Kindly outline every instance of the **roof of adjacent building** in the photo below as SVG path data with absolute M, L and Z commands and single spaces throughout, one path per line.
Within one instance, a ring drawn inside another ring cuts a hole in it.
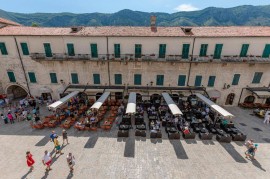
M 0 36 L 7 36 L 11 35 L 22 36 L 110 36 L 143 37 L 187 37 L 191 36 L 198 37 L 270 37 L 270 27 L 262 26 L 237 26 L 215 27 L 157 27 L 157 32 L 151 31 L 151 27 L 117 26 L 112 26 L 90 27 L 82 27 L 82 29 L 75 33 L 71 33 L 71 28 L 65 27 L 66 28 L 58 27 L 38 27 L 16 26 L 8 26 L 0 29 Z M 191 33 L 185 33 L 181 28 L 192 28 Z
M 2 18 L 0 18 L 0 23 L 8 25 L 19 26 L 20 26 L 22 25 L 18 23 L 13 21 Z

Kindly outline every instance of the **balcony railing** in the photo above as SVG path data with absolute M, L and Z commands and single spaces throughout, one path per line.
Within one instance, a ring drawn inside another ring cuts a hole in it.
M 47 57 L 45 53 L 33 53 L 30 55 L 33 60 L 51 60 L 55 61 L 70 60 L 83 60 L 104 61 L 108 60 L 113 61 L 127 61 L 125 62 L 132 61 L 160 61 L 181 62 L 207 62 L 237 62 L 258 63 L 270 63 L 270 58 L 263 58 L 260 56 L 254 56 L 250 55 L 246 57 L 232 56 L 223 56 L 222 55 L 220 59 L 215 59 L 214 60 L 213 55 L 206 56 L 200 57 L 202 56 L 193 56 L 192 58 L 191 54 L 188 58 L 182 58 L 182 56 L 180 55 L 165 55 L 164 58 L 159 58 L 159 54 L 143 54 L 139 55 L 131 54 L 122 54 L 118 55 L 112 54 L 98 54 L 97 57 L 92 57 L 92 55 L 90 54 L 77 54 L 73 56 L 69 56 L 68 54 L 60 53 L 54 53 L 53 52 L 52 57 Z

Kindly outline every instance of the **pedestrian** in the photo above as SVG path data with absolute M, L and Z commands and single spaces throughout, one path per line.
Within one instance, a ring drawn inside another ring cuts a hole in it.
M 249 149 L 245 152 L 246 158 L 250 158 L 252 160 L 256 160 L 255 157 L 255 153 L 257 150 L 258 144 L 253 144 L 255 145 L 250 145 Z
M 67 162 L 70 169 L 70 172 L 73 172 L 74 168 L 73 168 L 75 164 L 75 159 L 74 155 L 71 154 L 73 153 L 69 153 L 67 156 Z
M 64 145 L 65 139 L 68 145 L 69 144 L 66 130 L 65 129 L 62 131 L 63 143 L 62 145 Z
M 47 150 L 44 152 L 45 154 L 42 161 L 43 165 L 46 165 L 46 171 L 53 170 L 50 168 L 52 160 L 50 153 L 49 154 Z
M 8 118 L 3 114 L 1 114 L 1 117 L 3 121 L 4 119 L 4 123 L 7 124 L 8 122 Z
M 51 135 L 50 136 L 50 141 L 53 142 L 54 142 L 54 140 L 57 135 L 55 132 L 56 131 L 52 131 Z
M 245 144 L 245 145 L 247 148 L 248 150 L 250 147 L 251 146 L 254 144 L 254 141 L 255 140 L 252 139 L 248 140 Z
M 34 168 L 34 166 L 33 166 L 35 162 L 33 158 L 32 159 L 32 155 L 29 150 L 28 152 L 27 150 L 26 154 L 27 164 L 29 168 L 30 166 L 30 170 L 33 170 Z
M 54 143 L 56 151 L 56 154 L 60 153 L 60 155 L 64 153 L 61 152 L 61 147 L 58 140 L 58 136 L 57 135 L 54 139 Z
M 269 124 L 270 116 L 270 110 L 268 110 L 265 112 L 264 119 L 264 123 Z
M 7 116 L 10 121 L 11 125 L 12 124 L 14 123 L 14 119 L 12 114 L 10 113 L 12 112 L 8 112 Z

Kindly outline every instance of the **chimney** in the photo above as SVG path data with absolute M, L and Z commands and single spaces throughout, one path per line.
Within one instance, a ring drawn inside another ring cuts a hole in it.
M 156 32 L 157 31 L 156 22 L 156 16 L 152 15 L 150 19 L 151 26 L 151 30 L 152 32 Z
M 71 27 L 71 33 L 76 33 L 82 29 L 82 26 L 75 26 Z

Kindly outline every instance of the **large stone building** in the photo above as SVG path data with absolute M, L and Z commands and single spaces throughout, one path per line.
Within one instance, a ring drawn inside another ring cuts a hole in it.
M 1 82 L 5 93 L 14 98 L 29 94 L 33 96 L 50 95 L 55 99 L 59 98 L 61 93 L 75 90 L 79 90 L 87 94 L 92 95 L 103 92 L 105 88 L 120 98 L 130 91 L 135 91 L 141 94 L 145 100 L 152 94 L 159 94 L 164 91 L 171 93 L 175 96 L 187 95 L 195 91 L 206 91 L 211 98 L 215 98 L 217 103 L 224 105 L 235 105 L 245 100 L 262 103 L 270 103 L 269 97 L 270 71 L 270 27 L 156 27 L 153 21 L 151 27 L 84 27 L 62 28 L 28 27 L 9 24 L 0 28 L 0 48 Z

